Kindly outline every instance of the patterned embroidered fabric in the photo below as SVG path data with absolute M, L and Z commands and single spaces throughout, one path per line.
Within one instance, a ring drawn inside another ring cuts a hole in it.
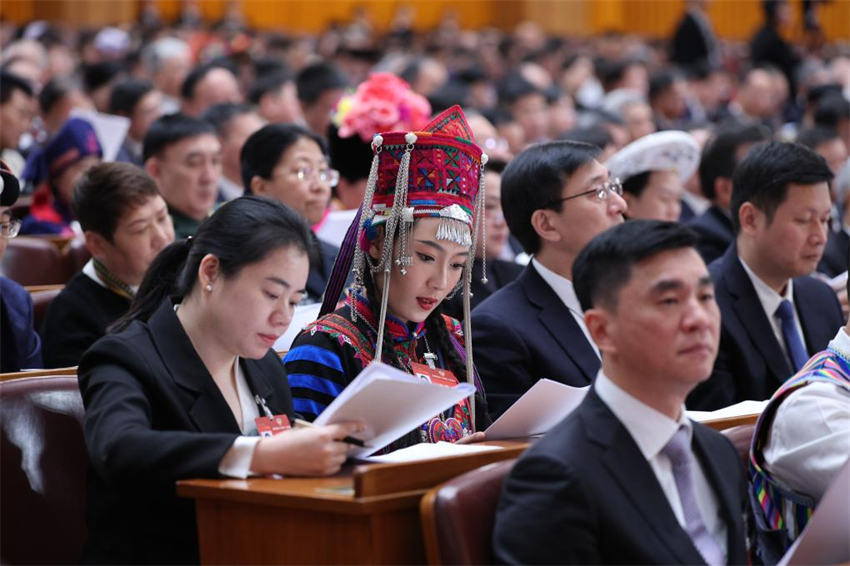
M 374 313 L 367 299 L 358 296 L 355 301 L 309 325 L 296 340 L 284 360 L 293 397 L 294 409 L 308 420 L 314 420 L 374 358 L 377 336 Z M 464 400 L 452 409 L 422 425 L 419 430 L 391 444 L 380 453 L 386 453 L 408 445 L 420 442 L 454 441 L 477 430 L 473 425 L 468 400 Z M 423 363 L 426 330 L 423 322 L 411 328 L 388 314 L 387 327 L 393 346 L 385 345 L 382 358 L 385 363 L 408 370 L 411 362 Z M 453 346 L 463 358 L 463 335 L 456 320 L 443 316 Z M 445 367 L 444 354 L 432 340 L 430 346 L 438 358 L 438 366 Z M 358 310 L 357 322 L 352 321 L 351 312 L 352 306 Z M 475 383 L 479 392 L 483 391 L 476 374 Z
M 829 383 L 850 390 L 850 363 L 836 350 L 828 349 L 812 357 L 799 372 L 776 391 L 757 422 L 750 451 L 750 473 L 752 480 L 752 489 L 766 527 L 772 530 L 786 529 L 789 537 L 789 543 L 796 539 L 802 531 L 814 511 L 815 502 L 809 497 L 794 491 L 778 482 L 764 467 L 763 450 L 767 442 L 772 423 L 779 405 L 791 393 L 807 385 L 818 382 Z

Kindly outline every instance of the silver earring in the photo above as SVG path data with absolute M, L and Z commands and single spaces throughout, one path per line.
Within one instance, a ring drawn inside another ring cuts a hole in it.
M 211 284 L 207 284 L 204 289 L 205 289 L 206 292 L 211 292 L 213 288 Z

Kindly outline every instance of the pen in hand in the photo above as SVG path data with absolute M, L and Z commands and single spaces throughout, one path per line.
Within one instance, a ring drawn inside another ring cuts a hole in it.
M 365 444 L 362 440 L 349 436 L 348 435 L 338 441 L 360 447 L 371 448 L 370 446 Z M 312 423 L 305 421 L 301 419 L 294 419 L 294 424 L 292 425 L 296 428 L 316 428 L 317 426 Z

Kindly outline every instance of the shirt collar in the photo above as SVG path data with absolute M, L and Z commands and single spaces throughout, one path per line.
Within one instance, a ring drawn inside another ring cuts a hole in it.
M 838 332 L 833 340 L 828 344 L 828 348 L 838 352 L 843 357 L 848 360 L 850 360 L 850 338 L 843 327 Z
M 680 427 L 684 426 L 687 430 L 689 444 L 692 434 L 692 425 L 690 421 L 685 415 L 685 406 L 682 406 L 678 422 L 672 419 L 640 401 L 625 391 L 608 378 L 600 368 L 593 386 L 598 396 L 610 409 L 627 430 L 638 446 L 644 456 L 648 460 L 654 459 L 667 444 Z
M 793 293 L 793 280 L 789 279 L 783 296 L 778 293 L 755 274 L 743 259 L 738 255 L 739 259 L 745 271 L 751 280 L 761 303 L 768 317 L 770 318 L 774 317 L 779 306 L 783 300 L 787 300 L 794 306 Z
M 225 200 L 228 201 L 238 198 L 244 194 L 244 190 L 241 184 L 235 183 L 223 175 L 221 175 L 219 179 L 219 188 Z
M 413 341 L 417 340 L 426 333 L 424 321 L 417 323 L 411 330 L 410 326 L 388 312 L 386 318 L 386 327 L 389 334 L 395 342 L 400 342 Z M 377 318 L 367 298 L 361 296 L 357 294 L 352 294 L 357 314 L 361 316 L 376 333 L 378 326 L 376 322 Z
M 580 316 L 583 316 L 583 310 L 575 292 L 573 283 L 568 279 L 550 270 L 541 264 L 536 258 L 532 258 L 531 262 L 536 270 L 544 280 L 553 290 L 569 309 Z

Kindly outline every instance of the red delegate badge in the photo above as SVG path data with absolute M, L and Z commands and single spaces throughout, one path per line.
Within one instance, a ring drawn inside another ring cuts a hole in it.
M 284 414 L 281 414 L 270 417 L 266 416 L 255 418 L 255 423 L 260 437 L 270 437 L 290 429 L 291 427 L 288 417 Z
M 449 370 L 437 368 L 432 368 L 425 364 L 411 363 L 411 368 L 415 377 L 434 384 L 449 387 L 454 387 L 458 385 L 458 380 L 454 373 Z

